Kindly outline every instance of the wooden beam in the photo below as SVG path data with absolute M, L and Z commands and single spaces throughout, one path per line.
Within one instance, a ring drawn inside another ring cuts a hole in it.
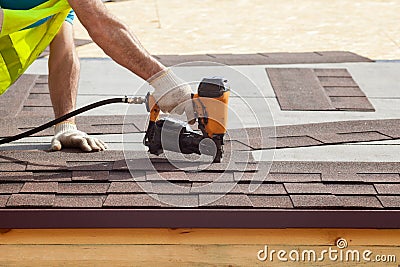
M 297 243 L 311 245 L 332 245 L 338 237 L 346 238 L 353 245 L 374 245 L 378 244 L 391 246 L 396 245 L 400 245 L 400 229 L 391 230 L 359 229 L 197 229 L 186 229 L 182 228 L 176 229 L 167 229 L 164 228 L 160 229 L 13 229 L 5 233 L 0 233 L 0 244 L 85 244 L 244 244 L 265 243 L 267 240 L 269 244 L 295 244 Z
M 83 266 L 87 265 L 104 266 L 146 266 L 150 265 L 171 266 L 202 266 L 206 265 L 221 266 L 290 266 L 289 262 L 283 263 L 277 259 L 276 252 L 273 260 L 260 261 L 257 257 L 258 252 L 268 246 L 269 250 L 302 251 L 315 250 L 318 258 L 322 250 L 331 248 L 339 250 L 336 244 L 337 238 L 344 238 L 348 243 L 348 247 L 343 249 L 357 250 L 361 253 L 367 249 L 373 252 L 373 256 L 377 255 L 394 256 L 400 260 L 400 230 L 348 229 L 73 229 L 39 230 L 17 229 L 0 234 L 0 266 Z M 292 266 L 325 266 L 326 262 L 330 266 L 344 266 L 344 261 L 328 261 L 327 256 L 323 262 L 317 262 L 303 261 L 297 262 Z M 374 267 L 376 263 L 362 262 L 356 263 Z M 392 263 L 383 266 L 396 266 Z

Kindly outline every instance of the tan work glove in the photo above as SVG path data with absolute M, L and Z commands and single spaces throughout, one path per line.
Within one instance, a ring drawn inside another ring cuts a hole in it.
M 98 139 L 89 136 L 85 133 L 81 131 L 77 130 L 77 128 L 75 124 L 68 122 L 63 122 L 56 125 L 54 129 L 55 131 L 55 135 L 51 142 L 51 149 L 56 151 L 60 150 L 64 147 L 68 147 L 79 148 L 83 151 L 88 152 L 95 151 L 99 151 L 107 149 L 107 145 L 102 141 Z
M 182 115 L 184 112 L 189 120 L 193 119 L 194 115 L 193 109 L 193 105 L 191 99 L 192 90 L 189 84 L 184 81 L 178 77 L 169 69 L 159 73 L 148 80 L 149 84 L 155 89 L 153 95 L 157 103 L 161 110 L 165 113 L 169 113 Z

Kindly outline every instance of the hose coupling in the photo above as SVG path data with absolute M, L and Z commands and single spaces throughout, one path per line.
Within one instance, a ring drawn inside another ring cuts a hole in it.
M 123 100 L 124 103 L 133 104 L 141 104 L 146 103 L 146 99 L 143 97 L 131 97 L 125 96 L 125 98 Z

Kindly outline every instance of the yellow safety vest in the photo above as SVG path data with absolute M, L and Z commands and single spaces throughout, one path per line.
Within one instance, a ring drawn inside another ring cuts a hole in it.
M 40 55 L 50 43 L 61 27 L 71 8 L 66 0 L 50 0 L 29 10 L 15 10 L 3 9 L 3 23 L 0 35 L 0 95 L 4 93 L 10 85 L 12 85 Z M 40 20 L 49 16 L 53 17 L 41 25 L 30 29 L 25 28 Z

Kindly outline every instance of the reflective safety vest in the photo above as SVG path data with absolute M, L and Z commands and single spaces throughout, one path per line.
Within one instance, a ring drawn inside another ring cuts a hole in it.
M 40 5 L 28 10 L 17 10 L 3 9 L 3 23 L 0 35 L 0 95 L 4 93 L 10 85 L 12 85 L 40 55 L 51 42 L 61 27 L 71 8 L 66 0 L 50 0 Z M 41 25 L 33 28 L 25 29 L 27 27 L 40 20 L 49 16 L 53 16 Z

